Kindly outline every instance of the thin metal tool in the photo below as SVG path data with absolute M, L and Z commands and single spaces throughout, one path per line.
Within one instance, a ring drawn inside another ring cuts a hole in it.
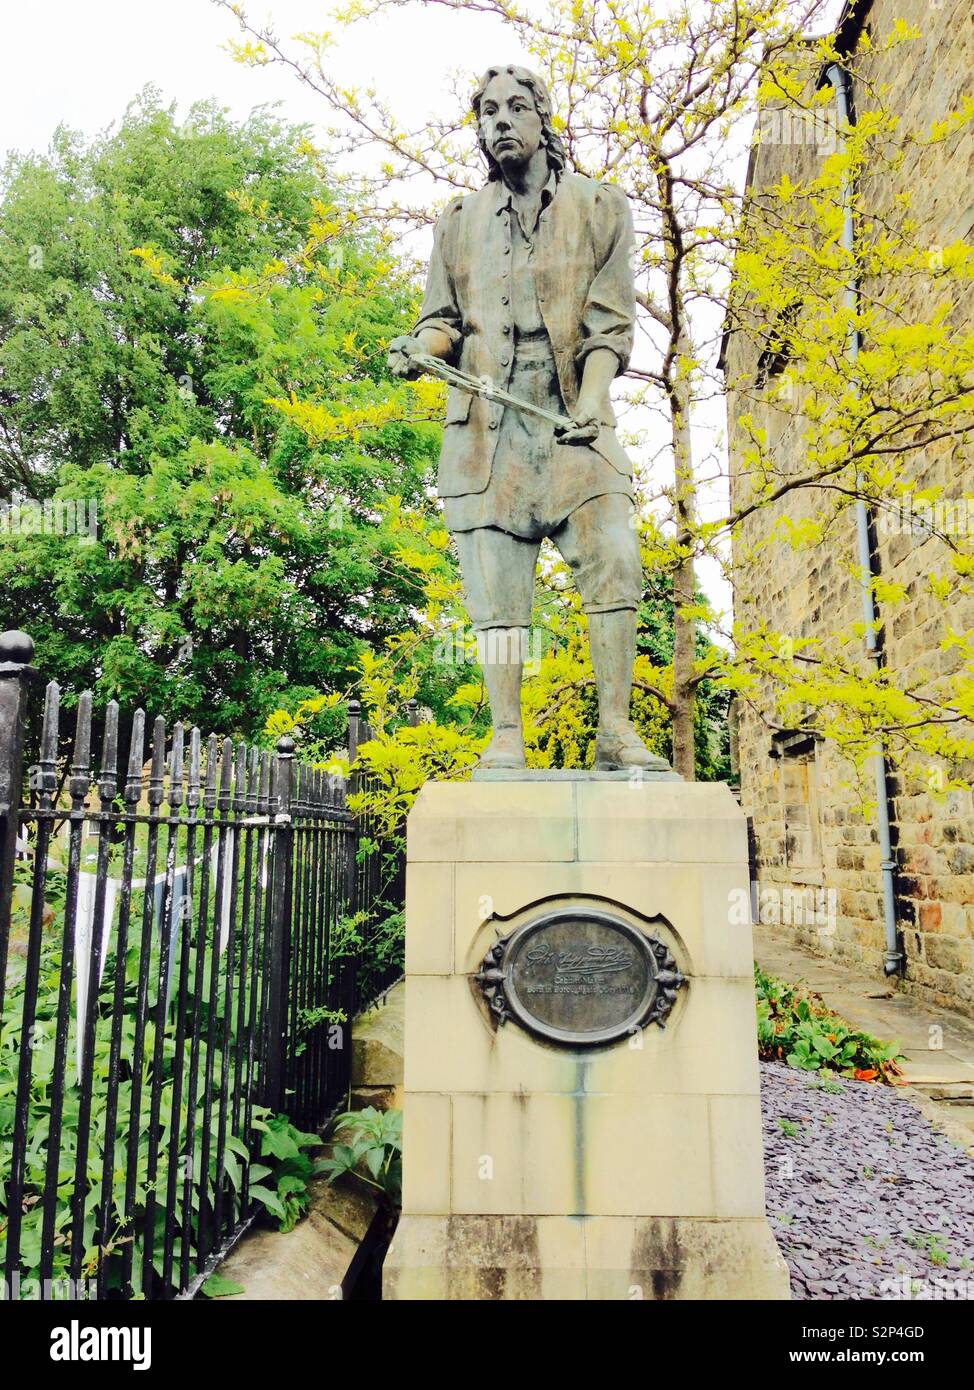
M 516 409 L 560 427 L 572 427 L 575 422 L 568 417 L 522 399 L 495 385 L 489 376 L 477 378 L 449 365 L 441 359 L 425 353 L 412 353 L 408 360 L 425 372 L 438 377 L 451 386 L 469 393 Z

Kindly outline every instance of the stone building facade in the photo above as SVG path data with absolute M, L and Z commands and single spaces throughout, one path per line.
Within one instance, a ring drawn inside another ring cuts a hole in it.
M 810 733 L 775 729 L 768 709 L 751 699 L 737 703 L 737 740 L 742 802 L 752 827 L 754 893 L 759 917 L 819 955 L 829 955 L 884 977 L 884 925 L 880 845 L 875 815 L 865 812 L 849 768 L 830 743 Z M 904 989 L 974 1016 L 974 811 L 969 764 L 948 770 L 966 785 L 949 791 L 943 768 L 932 761 L 923 773 L 889 765 L 887 802 L 892 834 L 896 912 Z M 862 78 L 856 105 L 868 110 L 870 84 L 886 88 L 885 102 L 911 128 L 925 130 L 974 94 L 974 8 L 969 0 L 854 0 L 840 22 L 841 51 L 858 56 L 850 65 Z M 814 549 L 762 544 L 784 514 L 795 523 L 812 516 L 819 504 L 807 489 L 753 514 L 733 538 L 735 614 L 744 624 L 756 616 L 780 633 L 820 638 L 854 623 L 862 611 L 853 510 L 842 511 Z M 877 523 L 873 529 L 875 564 L 883 579 L 904 585 L 908 600 L 883 610 L 885 661 L 899 679 L 935 685 L 959 666 L 958 651 L 941 646 L 948 633 L 974 630 L 974 599 L 952 591 L 944 602 L 929 591 L 927 575 L 943 558 L 932 553 L 942 542 L 921 528 Z M 861 187 L 863 212 L 881 214 L 905 188 L 911 190 L 916 244 L 929 246 L 931 256 L 959 239 L 974 240 L 974 123 L 948 143 L 912 146 L 900 168 L 878 170 Z M 798 425 L 761 400 L 759 352 L 745 334 L 730 331 L 725 337 L 723 364 L 727 379 L 732 508 L 746 500 L 748 486 L 739 416 L 745 408 L 770 434 L 780 456 L 798 463 Z M 898 466 L 909 470 L 917 490 L 938 485 L 955 504 L 957 525 L 974 532 L 974 450 L 954 440 L 912 450 Z M 785 113 L 775 115 L 777 138 L 755 142 L 748 176 L 751 189 L 774 186 L 786 172 L 794 183 L 813 173 L 823 153 Z M 974 281 L 956 296 L 951 321 L 969 333 L 974 325 Z M 920 30 L 921 38 L 886 52 L 883 41 L 900 19 Z M 917 277 L 917 294 L 930 296 L 930 281 Z

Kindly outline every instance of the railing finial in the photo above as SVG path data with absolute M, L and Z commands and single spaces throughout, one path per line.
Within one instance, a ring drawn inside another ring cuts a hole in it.
M 0 663 L 25 666 L 30 665 L 34 655 L 35 648 L 33 640 L 27 633 L 14 629 L 0 633 Z

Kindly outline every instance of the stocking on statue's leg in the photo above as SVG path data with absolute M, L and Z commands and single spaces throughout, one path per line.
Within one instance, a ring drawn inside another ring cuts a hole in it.
M 669 763 L 649 751 L 628 716 L 636 648 L 636 612 L 643 585 L 638 535 L 633 523 L 632 499 L 622 493 L 596 496 L 573 511 L 552 538 L 571 569 L 587 615 L 591 656 L 599 698 L 599 722 L 595 754 L 595 769 L 602 771 L 636 768 L 669 771 Z
M 465 602 L 475 629 L 478 662 L 483 672 L 490 704 L 493 735 L 479 762 L 482 768 L 525 768 L 520 700 L 522 676 L 530 622 L 539 540 L 531 541 L 489 525 L 454 533 L 464 588 Z
M 477 633 L 477 653 L 487 687 L 492 717 L 493 735 L 480 760 L 480 767 L 524 768 L 525 764 L 520 699 L 524 654 L 528 630 L 525 626 L 505 628 L 488 628 Z
M 589 614 L 589 632 L 591 656 L 599 696 L 599 724 L 596 742 L 595 767 L 599 770 L 634 768 L 668 770 L 666 761 L 649 751 L 629 718 L 629 708 L 636 643 L 636 611 L 627 608 Z
M 592 662 L 596 677 L 599 703 L 599 733 L 620 734 L 628 727 L 633 667 L 636 645 L 636 612 L 632 609 L 619 609 L 614 611 L 589 614 L 588 627 Z

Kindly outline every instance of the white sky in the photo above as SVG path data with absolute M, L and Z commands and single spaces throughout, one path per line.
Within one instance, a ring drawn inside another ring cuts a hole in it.
M 322 121 L 322 101 L 283 71 L 273 68 L 254 71 L 234 63 L 222 48 L 229 37 L 242 37 L 232 16 L 205 0 L 89 0 L 34 0 L 31 4 L 5 6 L 0 64 L 0 144 L 4 150 L 43 148 L 60 122 L 92 135 L 118 118 L 127 101 L 149 81 L 158 85 L 165 97 L 185 106 L 212 95 L 241 118 L 255 105 L 280 100 L 282 114 L 293 121 Z M 406 116 L 442 108 L 446 93 L 445 69 L 466 66 L 477 72 L 483 65 L 483 43 L 489 24 L 443 13 L 436 27 L 440 42 L 427 42 L 432 25 L 423 24 L 424 43 L 417 48 L 415 16 L 402 13 L 360 27 L 357 36 L 339 51 L 350 82 L 373 81 Z M 271 18 L 279 36 L 327 28 L 328 0 L 258 0 L 244 6 L 253 22 Z
M 240 37 L 233 17 L 206 0 L 134 0 L 34 0 L 30 4 L 5 6 L 0 73 L 0 150 L 44 149 L 61 122 L 90 136 L 116 122 L 128 101 L 148 82 L 159 86 L 164 100 L 177 102 L 181 116 L 194 101 L 214 95 L 235 117 L 244 117 L 254 105 L 277 102 L 283 118 L 317 126 L 330 120 L 321 99 L 276 65 L 256 70 L 234 63 L 223 47 L 229 37 Z M 451 99 L 446 75 L 457 68 L 476 75 L 490 61 L 527 61 L 497 20 L 438 12 L 417 24 L 416 11 L 405 11 L 359 26 L 351 39 L 344 40 L 333 67 L 352 85 L 374 84 L 409 126 L 431 112 L 444 111 Z M 256 0 L 244 6 L 253 22 L 271 16 L 279 37 L 327 27 L 328 0 Z M 702 563 L 699 578 L 719 609 L 729 610 L 730 594 L 716 564 Z M 707 412 L 709 426 L 721 427 L 720 413 Z

